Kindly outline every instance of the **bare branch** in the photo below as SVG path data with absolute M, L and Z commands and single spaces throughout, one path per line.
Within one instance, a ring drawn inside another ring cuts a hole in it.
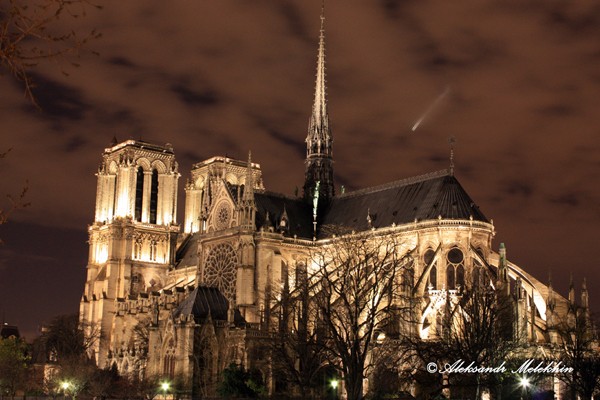
M 33 80 L 28 71 L 42 61 L 50 61 L 56 64 L 59 69 L 63 74 L 68 75 L 63 66 L 77 67 L 81 50 L 88 50 L 87 46 L 92 40 L 100 38 L 101 34 L 93 30 L 80 38 L 75 31 L 62 29 L 61 17 L 68 16 L 75 18 L 86 15 L 86 7 L 101 8 L 90 0 L 8 0 L 8 5 L 0 8 L 0 77 L 4 68 L 8 73 L 24 83 L 25 87 L 25 96 L 30 98 L 33 104 L 39 107 L 35 100 L 32 90 L 35 86 Z M 93 55 L 97 53 L 90 51 Z

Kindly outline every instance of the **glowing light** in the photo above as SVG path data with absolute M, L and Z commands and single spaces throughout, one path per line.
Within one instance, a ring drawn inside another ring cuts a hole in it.
M 332 387 L 335 389 L 337 388 L 338 382 L 337 380 L 333 380 L 331 383 Z
M 414 132 L 421 123 L 427 116 L 437 105 L 445 96 L 449 93 L 450 89 L 449 87 L 446 87 L 445 91 L 439 96 L 438 97 L 426 111 L 422 116 L 415 124 L 412 129 Z
M 525 388 L 527 388 L 530 384 L 527 378 L 522 378 L 520 382 L 521 382 L 521 385 Z
M 98 264 L 105 263 L 108 259 L 108 244 L 106 243 L 102 243 L 97 245 L 96 254 L 96 260 Z
M 62 385 L 63 389 L 65 390 L 69 387 L 69 383 L 68 382 L 64 382 Z
M 162 389 L 165 391 L 169 389 L 169 384 L 167 383 L 163 383 L 162 385 Z

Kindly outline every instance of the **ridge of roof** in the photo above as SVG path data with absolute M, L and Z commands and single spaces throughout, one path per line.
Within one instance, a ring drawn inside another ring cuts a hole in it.
M 270 191 L 263 189 L 255 189 L 255 193 L 262 194 L 268 196 L 270 196 L 288 200 L 297 201 L 303 201 L 303 198 L 301 197 L 283 194 L 281 193 Z
M 437 171 L 425 174 L 403 179 L 376 186 L 366 188 L 355 191 L 342 194 L 335 196 L 334 199 L 339 198 L 346 198 L 353 197 L 365 194 L 374 193 L 380 191 L 386 190 L 392 188 L 405 186 L 416 183 L 422 182 L 428 180 L 446 176 L 451 176 L 451 173 L 447 169 Z

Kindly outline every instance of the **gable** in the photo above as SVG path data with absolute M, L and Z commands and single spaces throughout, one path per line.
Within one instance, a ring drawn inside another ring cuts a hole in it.
M 236 208 L 236 202 L 226 183 L 224 181 L 220 181 L 216 194 L 213 198 L 212 205 L 207 221 L 207 232 L 221 231 L 239 225 L 238 214 Z

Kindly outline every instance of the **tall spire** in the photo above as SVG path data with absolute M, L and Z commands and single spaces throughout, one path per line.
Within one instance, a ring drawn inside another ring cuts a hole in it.
M 323 2 L 321 18 L 321 25 L 319 41 L 318 62 L 316 78 L 315 95 L 313 107 L 313 112 L 309 129 L 309 137 L 312 133 L 315 136 L 322 136 L 329 135 L 329 122 L 326 95 L 325 41 L 324 32 L 324 2 Z
M 250 201 L 254 201 L 254 183 L 252 167 L 251 156 L 251 151 L 249 151 L 248 158 L 246 175 L 245 180 L 245 185 L 244 189 L 243 200 Z
M 334 196 L 333 169 L 332 144 L 333 139 L 329 125 L 329 119 L 326 95 L 325 40 L 324 33 L 324 2 L 323 2 L 319 43 L 318 60 L 315 91 L 315 96 L 306 140 L 307 146 L 307 152 L 304 191 L 304 195 L 307 200 L 311 200 L 314 196 L 315 187 L 317 182 L 320 182 L 319 191 L 322 198 L 328 199 Z
M 255 221 L 256 205 L 254 195 L 254 177 L 252 168 L 251 153 L 249 150 L 245 180 L 244 191 L 240 205 L 240 217 L 242 229 L 249 230 L 255 229 Z
M 456 140 L 452 134 L 448 140 L 451 146 L 450 157 L 450 166 L 449 171 L 450 175 L 454 176 L 454 153 L 453 151 L 454 145 L 456 142 Z

